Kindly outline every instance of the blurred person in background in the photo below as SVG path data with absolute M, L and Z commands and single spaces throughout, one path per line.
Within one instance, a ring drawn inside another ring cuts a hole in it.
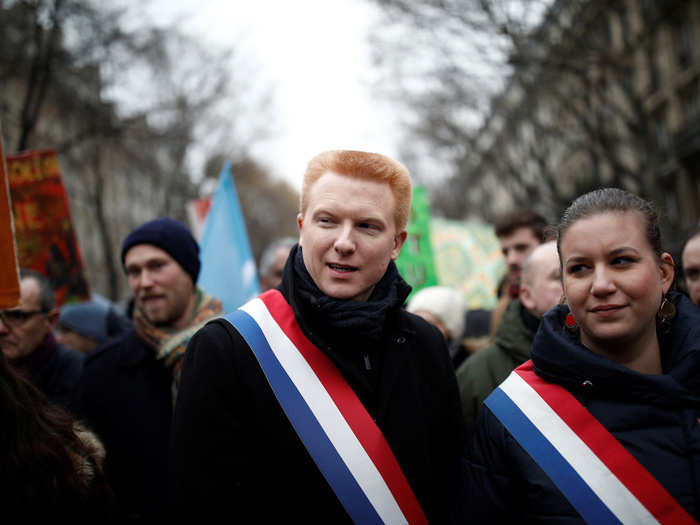
M 557 253 L 556 242 L 550 241 L 536 247 L 523 263 L 519 298 L 509 302 L 493 340 L 489 345 L 480 350 L 457 369 L 457 377 L 466 426 L 471 435 L 478 413 L 483 402 L 494 389 L 518 366 L 530 358 L 530 348 L 542 316 L 561 301 L 562 293 L 559 258 Z
M 5 357 L 18 373 L 30 381 L 51 400 L 70 410 L 74 409 L 73 402 L 76 388 L 83 370 L 84 356 L 58 343 L 53 333 L 59 314 L 55 304 L 54 291 L 46 276 L 36 271 L 22 268 L 19 273 L 21 301 L 18 307 L 0 311 L 0 348 Z
M 468 354 L 461 341 L 464 333 L 466 302 L 462 293 L 458 290 L 445 286 L 430 286 L 421 289 L 411 296 L 407 305 L 407 310 L 421 317 L 438 327 L 446 340 L 452 361 L 455 368 L 466 358 Z
M 57 339 L 60 343 L 71 349 L 87 354 L 99 346 L 126 333 L 133 326 L 130 320 L 119 305 L 96 295 L 93 299 L 86 301 L 66 304 L 61 307 L 59 317 L 54 331 Z
M 503 277 L 503 292 L 499 291 L 499 300 L 491 315 L 491 336 L 495 334 L 504 311 L 510 301 L 519 297 L 521 269 L 525 260 L 535 247 L 546 240 L 547 222 L 542 216 L 529 209 L 516 209 L 500 217 L 494 224 L 494 231 L 499 243 L 506 265 L 506 272 Z
M 288 258 L 291 248 L 295 246 L 299 239 L 291 237 L 286 237 L 274 241 L 266 247 L 261 256 L 259 266 L 259 279 L 262 293 L 269 289 L 277 287 L 281 282 L 284 266 Z
M 682 249 L 682 265 L 686 288 L 690 298 L 696 305 L 700 306 L 700 228 L 698 228 L 687 239 Z
M 493 310 L 486 308 L 478 308 L 474 309 L 467 309 L 465 316 L 465 327 L 462 340 L 462 344 L 468 352 L 467 358 L 473 354 L 487 346 L 491 341 L 490 326 Z
M 61 308 L 55 331 L 56 340 L 67 347 L 85 354 L 89 353 L 97 347 L 109 340 L 108 326 L 107 319 L 110 310 L 108 306 L 102 303 L 94 301 L 83 301 L 85 302 L 65 304 Z
M 118 500 L 123 521 L 154 519 L 163 515 L 167 491 L 167 468 L 172 412 L 177 394 L 180 368 L 187 344 L 192 335 L 208 320 L 222 313 L 221 302 L 196 285 L 200 269 L 199 246 L 188 228 L 178 221 L 165 217 L 146 222 L 131 232 L 122 243 L 121 260 L 134 298 L 133 327 L 123 336 L 100 347 L 87 355 L 84 374 L 79 389 L 81 414 L 103 442 L 106 450 L 105 471 Z

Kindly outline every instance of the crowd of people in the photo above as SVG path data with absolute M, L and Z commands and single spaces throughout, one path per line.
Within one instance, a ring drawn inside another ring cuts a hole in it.
M 281 238 L 266 249 L 258 265 L 262 294 L 233 312 L 224 311 L 215 291 L 199 287 L 199 246 L 187 226 L 168 217 L 156 218 L 135 228 L 122 242 L 121 261 L 132 295 L 128 309 L 98 298 L 57 308 L 49 279 L 35 270 L 20 269 L 20 305 L 0 311 L 0 389 L 2 456 L 0 467 L 6 517 L 94 519 L 109 523 L 230 519 L 247 524 L 298 520 L 309 523 L 653 523 L 696 523 L 700 515 L 700 229 L 689 235 L 681 251 L 682 279 L 662 243 L 657 210 L 652 202 L 618 188 L 600 188 L 575 198 L 554 226 L 532 210 L 509 211 L 493 226 L 507 264 L 494 310 L 468 310 L 461 291 L 441 285 L 412 292 L 394 264 L 406 239 L 412 192 L 410 174 L 402 163 L 377 153 L 327 150 L 310 160 L 302 184 L 297 238 Z

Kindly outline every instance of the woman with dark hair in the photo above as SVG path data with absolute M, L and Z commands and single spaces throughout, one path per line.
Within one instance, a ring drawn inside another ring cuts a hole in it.
M 652 204 L 628 192 L 607 187 L 578 197 L 566 210 L 559 225 L 557 242 L 566 304 L 559 305 L 545 315 L 533 343 L 530 360 L 517 369 L 494 392 L 482 407 L 467 461 L 468 487 L 463 501 L 469 523 L 512 521 L 559 523 L 695 523 L 700 514 L 700 311 L 684 296 L 670 291 L 675 272 L 672 257 L 662 250 L 657 214 Z
M 96 436 L 78 423 L 67 411 L 50 401 L 35 387 L 16 372 L 0 351 L 0 466 L 0 499 L 3 503 L 3 517 L 32 522 L 41 518 L 79 520 L 96 518 L 102 522 L 108 522 L 113 518 L 114 504 L 111 491 L 105 481 L 102 470 L 104 450 Z

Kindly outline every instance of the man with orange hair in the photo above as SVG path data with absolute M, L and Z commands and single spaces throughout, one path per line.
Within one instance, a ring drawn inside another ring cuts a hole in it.
M 278 289 L 269 290 L 236 311 L 203 327 L 188 344 L 175 414 L 171 459 L 171 500 L 179 517 L 233 511 L 238 520 L 275 523 L 297 519 L 307 523 L 445 522 L 452 505 L 464 432 L 456 381 L 444 338 L 437 328 L 402 308 L 411 288 L 400 276 L 394 263 L 405 240 L 411 195 L 410 173 L 401 163 L 378 154 L 353 151 L 328 151 L 313 157 L 304 176 L 298 222 L 300 240 L 288 257 Z

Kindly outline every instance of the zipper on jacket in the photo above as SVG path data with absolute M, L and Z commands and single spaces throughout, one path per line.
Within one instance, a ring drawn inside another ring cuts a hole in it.
M 368 353 L 364 351 L 363 355 L 364 363 L 367 371 L 371 370 L 372 368 L 370 358 Z

